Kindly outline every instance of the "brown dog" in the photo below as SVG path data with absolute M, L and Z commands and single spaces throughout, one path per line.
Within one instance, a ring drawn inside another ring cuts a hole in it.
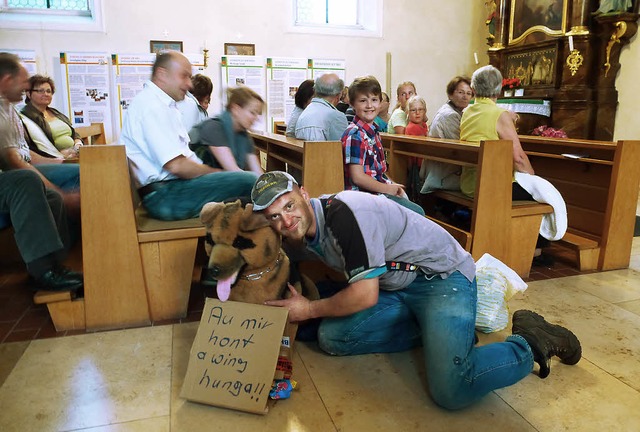
M 206 249 L 209 256 L 209 270 L 218 281 L 217 286 L 218 298 L 222 301 L 231 300 L 258 304 L 262 304 L 268 300 L 278 299 L 289 293 L 286 283 L 290 281 L 290 264 L 289 259 L 281 248 L 282 242 L 281 237 L 272 229 L 264 216 L 258 213 L 254 213 L 252 204 L 242 205 L 241 200 L 229 203 L 209 203 L 204 206 L 199 216 L 207 230 L 207 240 Z M 319 297 L 315 285 L 307 278 L 303 278 L 303 283 L 293 283 L 297 290 L 307 297 L 315 299 Z

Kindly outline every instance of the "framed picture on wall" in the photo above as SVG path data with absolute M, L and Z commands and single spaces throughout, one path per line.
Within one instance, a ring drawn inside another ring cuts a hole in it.
M 150 40 L 150 53 L 158 53 L 165 50 L 173 50 L 183 52 L 183 41 L 166 41 Z
M 569 0 L 511 0 L 510 30 L 509 33 L 509 44 L 514 43 L 518 43 L 531 33 L 538 32 L 542 32 L 548 35 L 563 35 L 566 29 L 567 13 Z
M 255 56 L 255 44 L 231 43 L 224 43 L 224 55 L 244 55 Z

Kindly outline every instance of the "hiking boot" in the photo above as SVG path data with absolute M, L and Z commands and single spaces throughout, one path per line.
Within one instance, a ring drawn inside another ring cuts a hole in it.
M 548 323 L 542 316 L 534 312 L 527 310 L 518 310 L 513 314 L 512 325 L 512 333 L 522 336 L 530 346 L 534 356 L 534 360 L 540 365 L 539 378 L 546 378 L 550 372 L 550 360 L 553 355 L 558 356 L 564 364 L 575 365 L 581 359 L 581 346 L 579 341 L 575 335 L 567 329 L 561 326 Z

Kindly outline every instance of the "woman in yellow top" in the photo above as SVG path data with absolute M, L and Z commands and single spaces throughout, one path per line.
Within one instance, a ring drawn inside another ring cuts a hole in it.
M 55 91 L 55 84 L 51 78 L 37 74 L 29 78 L 29 90 L 27 91 L 26 106 L 21 110 L 23 114 L 37 124 L 47 137 L 52 144 L 66 157 L 72 157 L 77 156 L 79 148 L 83 144 L 80 138 L 73 128 L 69 119 L 63 114 L 57 110 L 49 106 Z
M 466 141 L 479 142 L 483 140 L 491 140 L 504 139 L 513 141 L 514 171 L 535 174 L 528 158 L 522 147 L 518 137 L 514 122 L 517 117 L 516 113 L 497 107 L 496 101 L 502 89 L 502 75 L 498 69 L 489 65 L 476 70 L 471 79 L 471 87 L 475 93 L 475 103 L 467 108 L 462 115 L 460 126 L 460 139 Z M 476 179 L 476 167 L 464 167 L 461 174 L 460 185 L 461 191 L 466 195 L 472 197 L 475 191 Z M 513 199 L 532 199 L 530 195 L 514 181 L 513 186 Z

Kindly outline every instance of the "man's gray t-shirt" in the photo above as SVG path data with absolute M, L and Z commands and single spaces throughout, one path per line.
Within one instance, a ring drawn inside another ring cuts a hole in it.
M 475 276 L 475 264 L 471 255 L 462 248 L 453 237 L 437 224 L 383 196 L 354 191 L 344 191 L 330 197 L 311 200 L 317 222 L 317 234 L 315 239 L 306 243 L 306 247 L 328 265 L 345 273 L 350 283 L 369 277 L 379 276 L 380 290 L 397 290 L 408 286 L 415 278 L 417 273 L 412 271 L 389 271 L 386 264 L 399 263 L 418 265 L 423 273 L 444 278 L 458 270 L 471 282 Z

